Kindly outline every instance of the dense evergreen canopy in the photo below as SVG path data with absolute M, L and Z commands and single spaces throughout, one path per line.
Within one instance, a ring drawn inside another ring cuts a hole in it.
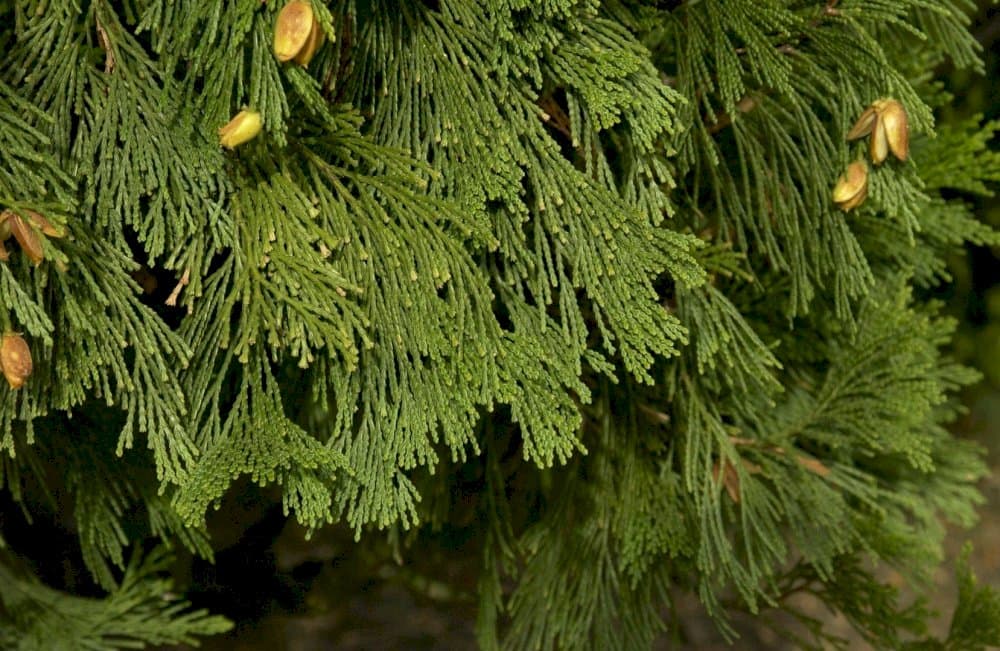
M 425 0 L 311 0 L 311 23 L 274 51 L 281 0 L 0 0 L 0 206 L 11 234 L 0 254 L 0 329 L 28 345 L 33 368 L 20 387 L 0 386 L 0 499 L 25 510 L 71 508 L 83 560 L 105 599 L 83 598 L 45 586 L 35 575 L 29 549 L 2 546 L 15 520 L 0 523 L 0 647 L 104 649 L 185 640 L 226 629 L 226 621 L 177 601 L 167 575 L 172 547 L 212 558 L 205 522 L 238 477 L 280 486 L 285 511 L 311 530 L 343 522 L 360 539 L 388 539 L 401 559 L 420 554 L 420 530 L 448 525 L 468 528 L 481 554 L 479 639 L 483 648 L 645 649 L 669 624 L 673 594 L 694 593 L 724 630 L 731 612 L 794 608 L 789 595 L 812 591 L 880 648 L 922 635 L 927 613 L 900 605 L 867 565 L 874 558 L 904 570 L 917 586 L 940 561 L 944 522 L 971 524 L 984 465 L 977 447 L 955 438 L 944 426 L 959 412 L 953 393 L 978 377 L 946 354 L 953 325 L 926 291 L 949 279 L 945 258 L 967 243 L 1000 244 L 957 195 L 986 193 L 1000 177 L 1000 156 L 987 147 L 1000 123 L 934 123 L 951 98 L 932 73 L 940 63 L 981 67 L 964 0 Z M 918 648 L 977 648 L 1000 641 L 1000 600 L 965 576 L 950 640 Z M 864 136 L 846 138 L 860 116 L 881 99 L 902 107 L 909 134 L 887 118 Z M 835 204 L 833 190 L 854 161 L 866 161 L 853 186 Z M 804 618 L 801 644 L 822 642 L 821 626 Z M 870 158 L 888 129 L 886 160 Z

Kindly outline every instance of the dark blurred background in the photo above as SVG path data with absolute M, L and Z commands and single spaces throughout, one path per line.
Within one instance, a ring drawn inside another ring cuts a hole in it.
M 342 527 L 327 527 L 305 542 L 302 529 L 282 515 L 274 494 L 243 482 L 210 522 L 214 539 L 221 550 L 214 566 L 190 560 L 177 573 L 191 579 L 194 602 L 234 618 L 237 627 L 228 635 L 204 642 L 208 650 L 262 649 L 291 651 L 377 649 L 475 649 L 472 627 L 475 615 L 475 576 L 480 559 L 455 542 L 451 549 L 441 539 L 439 549 L 448 549 L 448 558 L 420 560 L 446 574 L 439 582 L 380 559 L 387 558 L 381 542 L 367 540 L 359 546 Z M 963 394 L 969 413 L 954 425 L 957 434 L 980 442 L 988 451 L 992 475 L 980 485 L 987 502 L 980 509 L 980 523 L 971 530 L 951 530 L 946 550 L 946 561 L 936 577 L 933 606 L 940 614 L 933 633 L 944 634 L 955 602 L 954 562 L 966 540 L 974 543 L 972 566 L 981 582 L 1000 587 L 1000 276 L 999 251 L 973 247 L 950 262 L 955 283 L 940 290 L 940 297 L 961 324 L 956 341 L 956 356 L 984 373 L 984 380 Z M 986 119 L 1000 119 L 997 45 L 1000 40 L 1000 9 L 987 0 L 982 0 L 972 29 L 985 50 L 986 76 L 946 68 L 938 72 L 956 98 L 947 118 L 962 118 L 981 113 Z M 732 646 L 726 645 L 695 603 L 680 603 L 687 641 L 679 645 L 664 639 L 661 648 L 700 649 L 787 648 L 750 620 L 736 622 L 742 638 Z M 983 220 L 1000 229 L 1000 202 L 969 196 Z M 853 637 L 845 622 L 830 619 L 829 628 L 852 640 L 850 648 L 865 649 L 865 644 Z M 816 604 L 816 617 L 831 617 Z M 900 580 L 887 569 L 886 580 Z

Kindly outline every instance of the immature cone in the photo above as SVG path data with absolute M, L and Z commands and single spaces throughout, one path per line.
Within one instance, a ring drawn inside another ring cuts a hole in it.
M 33 367 L 30 350 L 26 342 L 20 335 L 13 333 L 5 333 L 0 341 L 0 368 L 12 389 L 17 389 L 21 387 L 32 373 Z
M 244 110 L 239 113 L 228 123 L 218 130 L 221 145 L 231 149 L 252 139 L 260 132 L 262 123 L 260 113 L 248 110 Z
M 282 8 L 278 15 L 274 32 L 274 52 L 279 61 L 284 62 L 293 59 L 306 45 L 311 33 L 315 28 L 315 22 L 312 8 L 310 4 L 301 0 L 293 0 Z
M 865 162 L 858 160 L 849 165 L 845 174 L 840 177 L 833 191 L 832 197 L 835 204 L 845 212 L 857 207 L 864 201 L 867 195 L 868 183 L 868 167 Z

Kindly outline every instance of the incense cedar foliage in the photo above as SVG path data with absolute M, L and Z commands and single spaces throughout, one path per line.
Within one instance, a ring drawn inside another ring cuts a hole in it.
M 227 630 L 223 617 L 190 608 L 168 578 L 173 548 L 213 558 L 205 520 L 240 476 L 280 488 L 285 512 L 309 529 L 347 525 L 360 540 L 386 538 L 404 560 L 422 555 L 428 529 L 463 528 L 480 556 L 478 638 L 483 649 L 642 649 L 663 633 L 680 636 L 672 600 L 691 592 L 726 632 L 733 612 L 789 611 L 803 623 L 789 632 L 804 646 L 824 643 L 826 632 L 789 598 L 814 593 L 879 648 L 977 648 L 1000 642 L 1000 599 L 964 572 L 949 639 L 925 639 L 926 608 L 897 604 L 895 588 L 878 582 L 869 560 L 901 568 L 919 589 L 940 560 L 944 522 L 971 524 L 985 467 L 979 449 L 952 436 L 945 426 L 959 411 L 953 393 L 978 377 L 946 354 L 953 325 L 926 291 L 949 279 L 945 259 L 967 243 L 1000 244 L 959 197 L 987 193 L 1000 176 L 1000 157 L 988 147 L 998 123 L 935 123 L 935 111 L 952 100 L 930 73 L 941 63 L 980 68 L 964 0 L 695 0 L 680 3 L 627 0 L 313 0 L 315 56 L 280 63 L 272 50 L 280 0 L 0 0 L 0 207 L 26 219 L 33 210 L 66 235 L 56 239 L 34 229 L 43 259 L 36 265 L 12 237 L 0 266 L 0 329 L 25 338 L 34 366 L 21 388 L 0 388 L 0 603 L 0 647 L 108 649 L 191 640 Z M 863 110 L 880 98 L 896 98 L 909 115 L 910 157 L 870 167 L 864 202 L 845 213 L 830 198 L 837 180 L 869 147 L 844 137 Z M 43 582 L 30 545 L 1 544 L 58 508 L 67 511 L 95 589 L 80 595 Z M 260 114 L 261 132 L 230 150 L 220 147 L 218 130 L 244 109 Z

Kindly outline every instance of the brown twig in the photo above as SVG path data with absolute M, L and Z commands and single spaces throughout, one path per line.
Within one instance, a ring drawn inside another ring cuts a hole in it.
M 727 127 L 732 123 L 733 119 L 731 115 L 725 112 L 718 112 L 715 117 L 715 121 L 707 129 L 709 133 L 714 135 Z M 757 100 L 749 95 L 745 95 L 737 104 L 737 109 L 742 113 L 747 113 L 754 109 L 758 104 Z
M 562 108 L 550 94 L 538 100 L 538 105 L 543 111 L 543 118 L 547 124 L 555 129 L 572 141 L 572 135 L 570 121 L 568 116 Z
M 115 60 L 112 47 L 107 33 L 99 19 L 95 19 L 95 22 L 99 45 L 105 52 L 105 73 L 109 74 L 115 69 Z
M 166 305 L 171 306 L 176 306 L 179 295 L 183 288 L 188 285 L 190 278 L 190 270 L 186 268 L 183 273 L 181 278 L 165 302 Z

